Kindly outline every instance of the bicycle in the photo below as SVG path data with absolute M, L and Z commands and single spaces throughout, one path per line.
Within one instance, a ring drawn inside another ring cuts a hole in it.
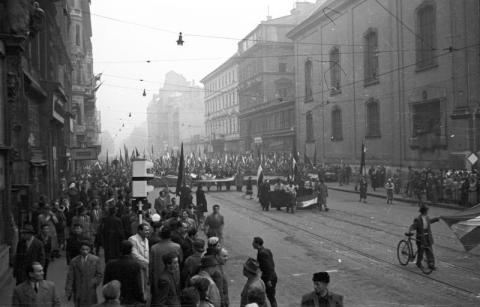
M 400 240 L 397 246 L 397 257 L 401 265 L 406 266 L 409 262 L 413 262 L 417 257 L 418 251 L 414 249 L 414 245 L 412 242 L 417 240 L 412 238 L 413 233 L 404 233 L 407 237 L 406 241 L 405 239 Z M 432 249 L 428 247 L 421 247 L 424 251 L 423 253 L 424 257 L 422 259 L 420 268 L 424 274 L 429 275 L 433 270 L 429 264 L 426 255 L 426 250 Z

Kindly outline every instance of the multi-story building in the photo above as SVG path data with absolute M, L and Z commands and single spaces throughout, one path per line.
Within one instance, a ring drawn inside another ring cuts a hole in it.
M 69 0 L 69 14 L 71 18 L 70 35 L 70 39 L 68 44 L 70 52 L 70 56 L 74 70 L 72 76 L 72 112 L 74 120 L 73 127 L 73 132 L 72 161 L 80 161 L 85 157 L 90 160 L 95 159 L 100 151 L 99 138 L 101 130 L 100 123 L 100 114 L 96 106 L 96 96 L 97 82 L 100 76 L 95 76 L 93 72 L 93 64 L 92 45 L 91 41 L 92 33 L 90 7 L 90 0 Z
M 0 78 L 0 291 L 5 288 L 4 284 L 11 275 L 8 271 L 8 246 L 15 248 L 15 224 L 21 228 L 27 219 L 32 204 L 42 193 L 50 199 L 57 195 L 60 179 L 68 167 L 68 150 L 70 146 L 70 127 L 71 75 L 72 69 L 67 46 L 69 34 L 70 18 L 68 14 L 68 4 L 66 0 L 49 1 L 45 0 L 34 2 L 27 0 L 10 1 L 0 0 Z
M 312 156 L 316 148 L 319 156 L 325 162 L 343 162 L 360 163 L 361 145 L 364 141 L 367 148 L 367 163 L 389 165 L 399 167 L 465 167 L 465 155 L 480 150 L 480 111 L 479 107 L 480 87 L 479 42 L 480 30 L 479 2 L 475 0 L 439 0 L 379 1 L 369 0 L 355 1 L 331 0 L 326 2 L 287 35 L 295 41 L 296 61 L 296 97 L 298 148 L 303 149 L 306 142 L 307 155 Z
M 295 93 L 294 77 L 295 70 L 293 42 L 285 35 L 311 12 L 315 4 L 307 2 L 296 2 L 296 8 L 292 10 L 290 15 L 274 19 L 268 18 L 260 24 L 243 39 L 238 44 L 238 67 L 239 83 L 238 87 L 240 132 L 240 151 L 261 149 L 265 152 L 278 151 L 291 151 L 295 133 Z
M 203 136 L 204 113 L 203 98 L 203 89 L 191 82 L 189 82 L 181 75 L 171 71 L 166 74 L 164 84 L 159 93 L 154 95 L 152 100 L 147 107 L 147 117 L 148 147 L 150 150 L 153 146 L 154 153 L 161 153 L 170 148 L 178 148 L 181 142 L 187 142 L 196 136 Z
M 237 56 L 235 55 L 229 59 L 201 80 L 204 85 L 205 96 L 204 100 L 205 108 L 205 129 L 207 140 L 211 146 L 209 146 L 212 152 L 239 152 L 239 133 L 238 114 L 239 110 L 238 89 L 238 73 Z

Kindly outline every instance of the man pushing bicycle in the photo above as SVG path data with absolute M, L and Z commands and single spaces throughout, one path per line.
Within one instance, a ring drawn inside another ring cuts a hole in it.
M 428 206 L 422 205 L 419 210 L 420 215 L 414 219 L 413 223 L 409 229 L 410 232 L 415 231 L 416 233 L 417 250 L 418 252 L 416 262 L 417 267 L 422 268 L 422 264 L 423 254 L 425 252 L 427 258 L 427 262 L 430 269 L 435 270 L 435 261 L 432 246 L 434 242 L 430 226 L 431 224 L 439 221 L 439 218 L 430 218 L 428 215 Z

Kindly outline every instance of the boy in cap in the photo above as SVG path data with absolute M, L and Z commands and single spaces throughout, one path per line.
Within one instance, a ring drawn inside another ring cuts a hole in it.
M 301 303 L 301 307 L 318 307 L 322 306 L 335 307 L 343 307 L 343 296 L 334 293 L 328 290 L 328 285 L 330 281 L 330 277 L 328 272 L 319 272 L 314 274 L 312 280 L 314 284 L 314 291 L 307 294 L 302 297 Z

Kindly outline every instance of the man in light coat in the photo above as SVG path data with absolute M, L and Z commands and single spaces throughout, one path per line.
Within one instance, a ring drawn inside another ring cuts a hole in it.
M 88 307 L 97 303 L 97 287 L 102 283 L 103 277 L 103 269 L 100 258 L 90 253 L 91 249 L 90 241 L 82 241 L 80 249 L 80 255 L 73 258 L 70 263 L 65 286 L 66 297 L 70 300 L 73 296 L 75 307 Z
M 137 231 L 137 235 L 131 236 L 128 240 L 133 244 L 132 255 L 142 267 L 142 284 L 143 292 L 145 296 L 145 300 L 147 300 L 149 291 L 149 280 L 148 276 L 149 266 L 149 247 L 148 238 L 150 231 L 150 225 L 144 222 L 139 225 Z
M 12 307 L 60 307 L 60 300 L 56 292 L 54 283 L 43 279 L 44 274 L 42 265 L 38 262 L 31 262 L 26 268 L 28 279 L 15 287 L 13 292 L 12 303 Z

